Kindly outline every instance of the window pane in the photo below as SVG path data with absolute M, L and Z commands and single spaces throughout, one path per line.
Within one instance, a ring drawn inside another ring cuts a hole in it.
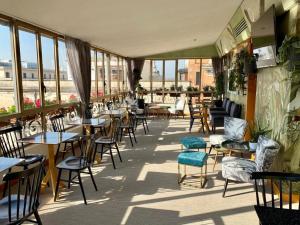
M 41 108 L 41 102 L 39 88 L 39 79 L 37 59 L 36 36 L 34 33 L 22 30 L 19 30 L 20 53 L 21 59 L 22 71 L 23 98 L 25 110 L 36 108 Z
M 156 60 L 152 61 L 152 90 L 155 91 L 159 89 L 161 89 L 162 91 L 163 83 L 162 85 L 163 77 L 163 61 L 161 60 Z M 162 96 L 154 94 L 153 97 L 153 101 L 156 102 L 161 102 L 162 100 Z
M 91 50 L 91 99 L 95 99 L 97 97 L 96 80 L 95 59 L 96 55 L 95 57 L 95 51 L 93 50 Z
M 44 84 L 46 88 L 45 95 L 45 104 L 46 106 L 50 105 L 57 104 L 57 92 L 56 73 L 55 68 L 54 47 L 54 39 L 49 37 L 41 36 L 42 55 L 43 67 L 43 74 Z
M 12 49 L 12 44 L 10 32 L 10 27 L 4 24 L 0 24 L 0 93 L 1 97 L 0 104 L 0 116 L 16 113 L 18 106 L 17 108 L 18 101 L 17 103 L 16 86 L 16 79 L 14 67 L 14 63 Z
M 202 66 L 201 83 L 201 90 L 206 86 L 210 86 L 214 87 L 215 85 L 214 77 L 213 75 L 214 73 L 212 65 L 212 60 L 210 59 L 202 59 Z
M 105 89 L 105 95 L 109 95 L 110 93 L 109 74 L 110 76 L 109 67 L 109 56 L 108 54 L 104 54 L 104 63 L 105 71 L 104 69 L 105 73 L 105 83 L 104 81 Z
M 124 76 L 123 63 L 123 59 L 121 58 L 119 58 L 119 92 L 123 92 L 124 90 Z
M 104 96 L 104 78 L 105 72 L 104 74 L 103 59 L 103 53 L 101 52 L 97 52 L 97 65 L 98 81 L 98 96 Z
M 125 59 L 123 59 L 124 76 L 124 91 L 128 91 L 129 87 L 128 89 L 129 86 L 128 81 L 129 83 L 128 76 L 128 70 L 127 63 Z
M 183 90 L 186 90 L 187 87 L 190 86 L 197 88 L 199 88 L 200 70 L 200 64 L 201 60 L 199 59 L 191 59 L 187 60 L 178 60 L 178 86 L 183 86 Z
M 189 60 L 187 59 L 181 59 L 183 60 L 178 60 L 178 68 L 177 72 L 178 80 L 178 87 L 182 87 L 182 90 L 186 90 L 187 87 L 190 86 L 189 78 L 188 74 L 189 70 Z
M 174 85 L 175 85 L 175 73 L 176 61 L 174 60 L 166 60 L 165 63 L 165 88 L 170 89 L 171 86 Z
M 119 70 L 118 65 L 118 58 L 112 55 L 111 56 L 110 64 L 111 72 L 111 94 L 117 94 L 118 92 L 118 81 L 119 73 L 118 68 Z
M 60 75 L 60 91 L 62 104 L 63 103 L 78 102 L 78 97 L 73 80 L 71 72 L 67 58 L 67 54 L 66 49 L 65 42 L 59 39 L 58 44 L 59 65 Z

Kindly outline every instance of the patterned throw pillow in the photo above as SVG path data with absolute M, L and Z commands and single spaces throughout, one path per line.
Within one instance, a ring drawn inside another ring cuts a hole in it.
M 232 140 L 243 140 L 247 125 L 247 123 L 245 120 L 237 118 L 229 117 L 225 117 L 224 120 L 224 132 L 225 136 Z
M 264 136 L 259 136 L 258 143 L 257 142 L 256 157 L 255 161 L 256 163 L 256 168 L 258 172 L 264 171 L 268 171 L 270 168 L 272 164 L 274 159 L 278 153 L 280 149 L 280 145 L 276 142 L 275 141 Z

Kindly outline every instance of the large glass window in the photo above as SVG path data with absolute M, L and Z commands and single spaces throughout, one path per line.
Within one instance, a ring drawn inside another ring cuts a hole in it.
M 120 83 L 119 81 L 120 85 L 120 91 L 123 92 L 124 92 L 124 88 L 125 80 L 124 73 L 123 58 L 119 58 L 119 65 L 120 77 L 119 79 Z
M 103 63 L 103 53 L 97 51 L 97 67 L 98 83 L 98 95 L 99 97 L 104 96 L 104 85 L 105 73 Z
M 104 65 L 105 71 L 104 69 L 105 75 L 105 81 L 104 83 L 105 87 L 105 95 L 109 95 L 110 93 L 110 77 L 109 79 L 110 73 L 110 66 L 109 55 L 105 53 L 104 56 Z
M 182 60 L 178 60 L 178 67 L 177 72 L 178 82 L 177 86 L 180 87 L 182 87 L 182 90 L 186 90 L 187 87 L 191 85 L 191 82 L 189 80 L 189 76 L 188 72 L 189 68 L 189 60 L 187 59 L 180 59 Z
M 56 72 L 55 67 L 54 46 L 54 39 L 49 37 L 43 36 L 41 36 L 42 57 L 43 67 L 43 77 L 45 89 L 44 88 L 45 104 L 47 106 L 59 103 L 58 102 L 57 93 L 57 91 Z
M 40 108 L 41 106 L 40 87 L 38 67 L 37 58 L 36 34 L 32 32 L 23 30 L 19 30 L 20 54 L 21 58 L 22 76 L 23 95 L 24 107 L 25 110 L 36 108 Z
M 111 94 L 117 94 L 119 89 L 119 75 L 118 58 L 115 56 L 111 55 L 110 61 L 111 77 Z
M 124 76 L 124 91 L 128 91 L 129 89 L 129 85 L 128 81 L 129 83 L 128 76 L 128 67 L 127 63 L 125 59 L 123 59 Z
M 97 94 L 96 79 L 96 60 L 95 56 L 96 58 L 95 51 L 93 50 L 91 50 L 91 99 L 93 99 L 97 98 Z
M 171 86 L 175 86 L 175 73 L 176 61 L 174 60 L 165 60 L 165 65 L 164 70 L 165 70 L 164 72 L 165 76 L 164 74 L 165 80 L 165 88 L 170 89 Z
M 163 74 L 163 61 L 161 60 L 154 60 L 152 63 L 152 76 L 153 86 L 153 90 L 155 90 L 161 88 L 162 88 Z
M 201 77 L 201 81 L 200 86 L 201 84 L 201 90 L 203 90 L 203 87 L 207 86 L 211 86 L 213 87 L 215 86 L 215 82 L 213 74 L 214 74 L 213 68 L 212 65 L 212 60 L 210 59 L 202 59 L 202 68 Z
M 16 87 L 16 77 L 14 67 L 14 63 L 12 46 L 11 33 L 9 25 L 0 22 L 0 93 L 1 97 L 0 106 L 0 116 L 11 114 L 18 112 L 18 106 Z
M 60 75 L 60 87 L 61 99 L 62 103 L 67 103 L 76 102 L 78 101 L 78 97 L 73 80 L 72 74 L 70 68 L 67 58 L 67 54 L 66 49 L 65 42 L 59 39 L 58 44 L 59 65 Z

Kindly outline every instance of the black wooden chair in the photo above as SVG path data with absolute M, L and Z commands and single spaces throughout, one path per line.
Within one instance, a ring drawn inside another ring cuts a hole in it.
M 73 157 L 75 154 L 74 142 L 78 142 L 80 148 L 81 142 L 81 138 L 80 136 L 76 136 L 76 137 L 70 139 L 64 142 L 63 141 L 64 146 L 63 150 L 60 150 L 60 144 L 58 144 L 57 151 L 55 157 L 55 162 L 57 162 L 59 152 L 62 152 L 62 159 L 64 159 L 66 152 L 70 149 L 72 150 Z M 57 114 L 59 115 L 55 115 L 49 118 L 52 126 L 52 130 L 55 132 L 66 132 L 65 126 L 64 123 L 64 115 L 62 114 Z M 68 148 L 67 144 L 69 144 L 71 148 L 69 148 Z
M 144 104 L 143 108 L 140 108 L 134 109 L 132 113 L 134 113 L 135 117 L 135 129 L 137 128 L 138 124 L 142 123 L 145 135 L 146 134 L 148 130 L 149 133 L 149 129 L 147 121 L 148 113 L 148 106 L 147 106 Z
M 188 104 L 190 116 L 190 124 L 189 131 L 190 133 L 193 126 L 195 118 L 196 119 L 200 119 L 200 120 L 202 127 L 203 133 L 205 133 L 204 126 L 204 117 L 201 112 L 200 109 L 201 108 L 195 108 L 197 109 L 193 108 L 193 107 L 191 102 L 188 103 Z
M 300 174 L 289 173 L 273 172 L 253 172 L 251 178 L 254 179 L 257 205 L 254 206 L 255 209 L 260 221 L 260 225 L 295 225 L 300 224 L 300 193 L 298 189 L 297 192 L 293 191 L 293 187 L 297 184 L 299 188 L 300 178 Z M 288 192 L 286 201 L 284 201 L 283 192 L 285 186 Z M 275 186 L 277 186 L 279 193 L 279 202 L 275 195 Z M 268 191 L 271 196 L 271 200 L 267 202 L 267 195 Z M 298 202 L 294 205 L 293 202 Z M 260 190 L 261 192 L 261 198 L 260 195 Z M 286 205 L 283 203 L 286 202 Z
M 64 181 L 68 182 L 68 188 L 70 188 L 70 184 L 72 183 L 79 184 L 80 186 L 84 201 L 85 205 L 87 203 L 83 186 L 81 177 L 81 173 L 85 173 L 89 174 L 93 183 L 95 189 L 97 192 L 97 187 L 91 170 L 92 160 L 94 153 L 95 150 L 94 135 L 87 137 L 82 138 L 82 142 L 81 155 L 79 156 L 70 156 L 65 159 L 58 164 L 57 163 L 58 173 L 57 181 L 56 185 L 54 201 L 56 201 L 56 200 L 58 196 L 58 190 L 60 181 Z M 62 179 L 62 171 L 64 170 L 69 172 L 69 174 L 68 179 Z M 72 177 L 72 173 L 76 173 L 74 177 Z M 78 182 L 74 180 L 76 179 L 74 178 L 78 178 Z
M 122 161 L 117 142 L 118 137 L 118 133 L 120 124 L 120 119 L 118 118 L 114 118 L 110 126 L 111 128 L 109 133 L 108 136 L 104 136 L 97 139 L 96 140 L 95 142 L 96 146 L 96 150 L 94 153 L 93 161 L 94 161 L 96 154 L 97 151 L 98 153 L 98 145 L 101 145 L 100 153 L 101 159 L 103 158 L 103 154 L 110 154 L 114 169 L 116 169 L 112 151 L 112 149 L 116 149 L 118 155 L 121 163 Z
M 9 173 L 4 176 L 3 181 L 7 184 L 8 190 L 7 196 L 0 200 L 0 224 L 22 224 L 26 221 L 36 223 L 41 225 L 42 223 L 38 212 L 39 202 L 39 198 L 41 183 L 43 178 L 44 164 L 44 157 L 41 162 L 33 167 L 22 171 L 17 172 Z M 33 215 L 35 216 L 36 221 L 29 218 Z
M 16 124 L 8 127 L 2 128 L 0 131 L 0 147 L 2 155 L 2 156 L 12 158 L 21 158 L 26 160 L 18 166 L 23 166 L 25 170 L 26 169 L 31 165 L 41 161 L 43 159 L 43 155 L 35 154 L 37 155 L 26 155 L 25 152 L 23 143 L 19 143 L 18 140 L 22 139 L 22 128 L 20 125 Z
M 133 146 L 132 135 L 134 138 L 136 144 L 137 142 L 135 134 L 135 115 L 133 113 L 129 112 L 128 115 L 128 121 L 126 123 L 122 122 L 121 123 L 119 127 L 119 132 L 118 132 L 120 135 L 120 142 L 122 141 L 123 131 L 125 132 L 127 131 L 129 137 L 131 142 L 132 148 Z

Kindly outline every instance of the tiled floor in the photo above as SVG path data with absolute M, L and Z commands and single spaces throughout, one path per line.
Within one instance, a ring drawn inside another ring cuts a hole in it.
M 115 157 L 117 169 L 113 169 L 110 158 L 106 157 L 100 165 L 96 165 L 93 170 L 99 191 L 95 192 L 89 176 L 83 178 L 88 205 L 84 205 L 80 190 L 77 184 L 69 189 L 61 190 L 60 199 L 54 203 L 50 194 L 50 189 L 45 193 L 41 195 L 41 206 L 39 211 L 44 224 L 55 225 L 72 224 L 95 225 L 93 224 L 114 225 L 122 224 L 131 225 L 174 225 L 178 224 L 201 225 L 248 225 L 259 224 L 253 206 L 255 202 L 255 195 L 251 184 L 229 184 L 227 197 L 222 199 L 223 183 L 219 163 L 216 171 L 212 173 L 213 158 L 208 159 L 208 183 L 204 189 L 199 189 L 199 183 L 197 179 L 188 180 L 189 185 L 177 185 L 177 163 L 176 159 L 181 147 L 178 140 L 185 135 L 189 135 L 188 130 L 189 121 L 180 119 L 171 120 L 149 120 L 150 133 L 145 136 L 140 126 L 137 133 L 138 144 L 132 149 L 127 138 L 120 144 L 123 164 Z M 195 127 L 193 135 L 201 135 Z M 189 169 L 188 172 L 198 172 L 194 169 Z

